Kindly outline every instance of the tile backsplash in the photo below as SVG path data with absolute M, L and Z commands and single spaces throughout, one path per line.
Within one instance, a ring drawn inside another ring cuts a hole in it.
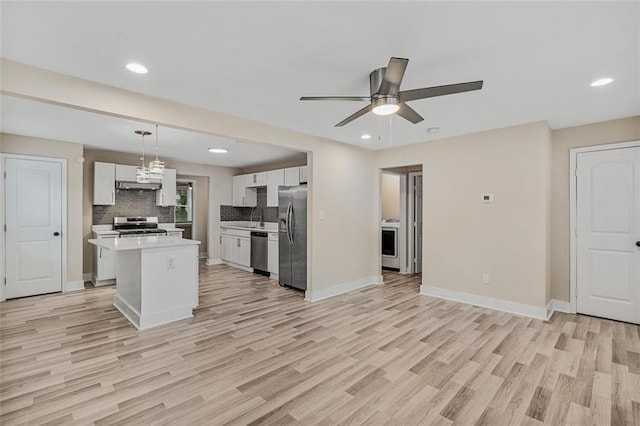
M 115 196 L 115 205 L 107 205 L 109 206 L 97 205 L 93 205 L 93 225 L 112 224 L 114 216 L 122 216 L 129 217 L 140 216 L 144 217 L 149 216 L 157 216 L 160 223 L 174 223 L 174 207 L 164 207 L 156 206 L 156 195 L 155 191 L 145 190 L 131 190 L 117 189 Z
M 262 213 L 264 222 L 278 222 L 278 207 L 267 207 L 267 192 L 266 187 L 259 187 L 257 190 L 257 207 L 237 207 L 220 205 L 220 215 L 221 221 L 249 221 L 252 217 L 254 221 L 260 221 L 260 216 Z M 253 208 L 253 218 L 251 214 Z

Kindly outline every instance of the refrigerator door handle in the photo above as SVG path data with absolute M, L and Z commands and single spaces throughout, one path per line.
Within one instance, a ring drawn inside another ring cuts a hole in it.
M 291 222 L 292 204 L 290 201 L 287 210 L 287 236 L 290 244 L 293 244 L 293 238 L 291 226 Z

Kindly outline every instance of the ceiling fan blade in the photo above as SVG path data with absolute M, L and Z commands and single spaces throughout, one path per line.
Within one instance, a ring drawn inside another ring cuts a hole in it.
M 341 127 L 362 116 L 371 111 L 373 106 L 371 104 L 361 109 L 335 125 L 335 127 Z
M 400 98 L 403 102 L 433 97 L 471 91 L 482 89 L 483 81 L 477 81 L 439 86 L 403 91 L 398 94 Z
M 300 100 L 326 101 L 369 101 L 372 99 L 369 97 L 344 96 L 336 96 L 314 97 L 309 97 L 305 96 L 300 98 Z
M 409 60 L 404 58 L 398 58 L 392 57 L 387 67 L 378 91 L 378 94 L 383 95 L 398 95 L 400 85 L 402 80 Z
M 424 120 L 424 118 L 418 114 L 415 110 L 410 107 L 405 103 L 401 103 L 399 110 L 395 113 L 405 119 L 415 124 L 416 124 Z

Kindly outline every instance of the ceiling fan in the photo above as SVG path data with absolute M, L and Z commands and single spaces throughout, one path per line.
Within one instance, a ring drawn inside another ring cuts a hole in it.
M 303 97 L 299 100 L 360 101 L 369 101 L 370 104 L 338 123 L 334 127 L 341 127 L 369 112 L 379 115 L 388 115 L 396 113 L 403 118 L 415 124 L 425 119 L 405 102 L 421 99 L 464 92 L 482 89 L 483 81 L 477 81 L 400 91 L 400 87 L 409 59 L 392 57 L 386 67 L 378 68 L 369 74 L 371 96 L 349 96 Z

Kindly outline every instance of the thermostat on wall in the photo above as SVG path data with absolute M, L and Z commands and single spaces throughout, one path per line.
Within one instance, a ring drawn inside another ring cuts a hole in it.
M 494 194 L 482 194 L 481 201 L 483 203 L 493 203 L 494 201 Z

